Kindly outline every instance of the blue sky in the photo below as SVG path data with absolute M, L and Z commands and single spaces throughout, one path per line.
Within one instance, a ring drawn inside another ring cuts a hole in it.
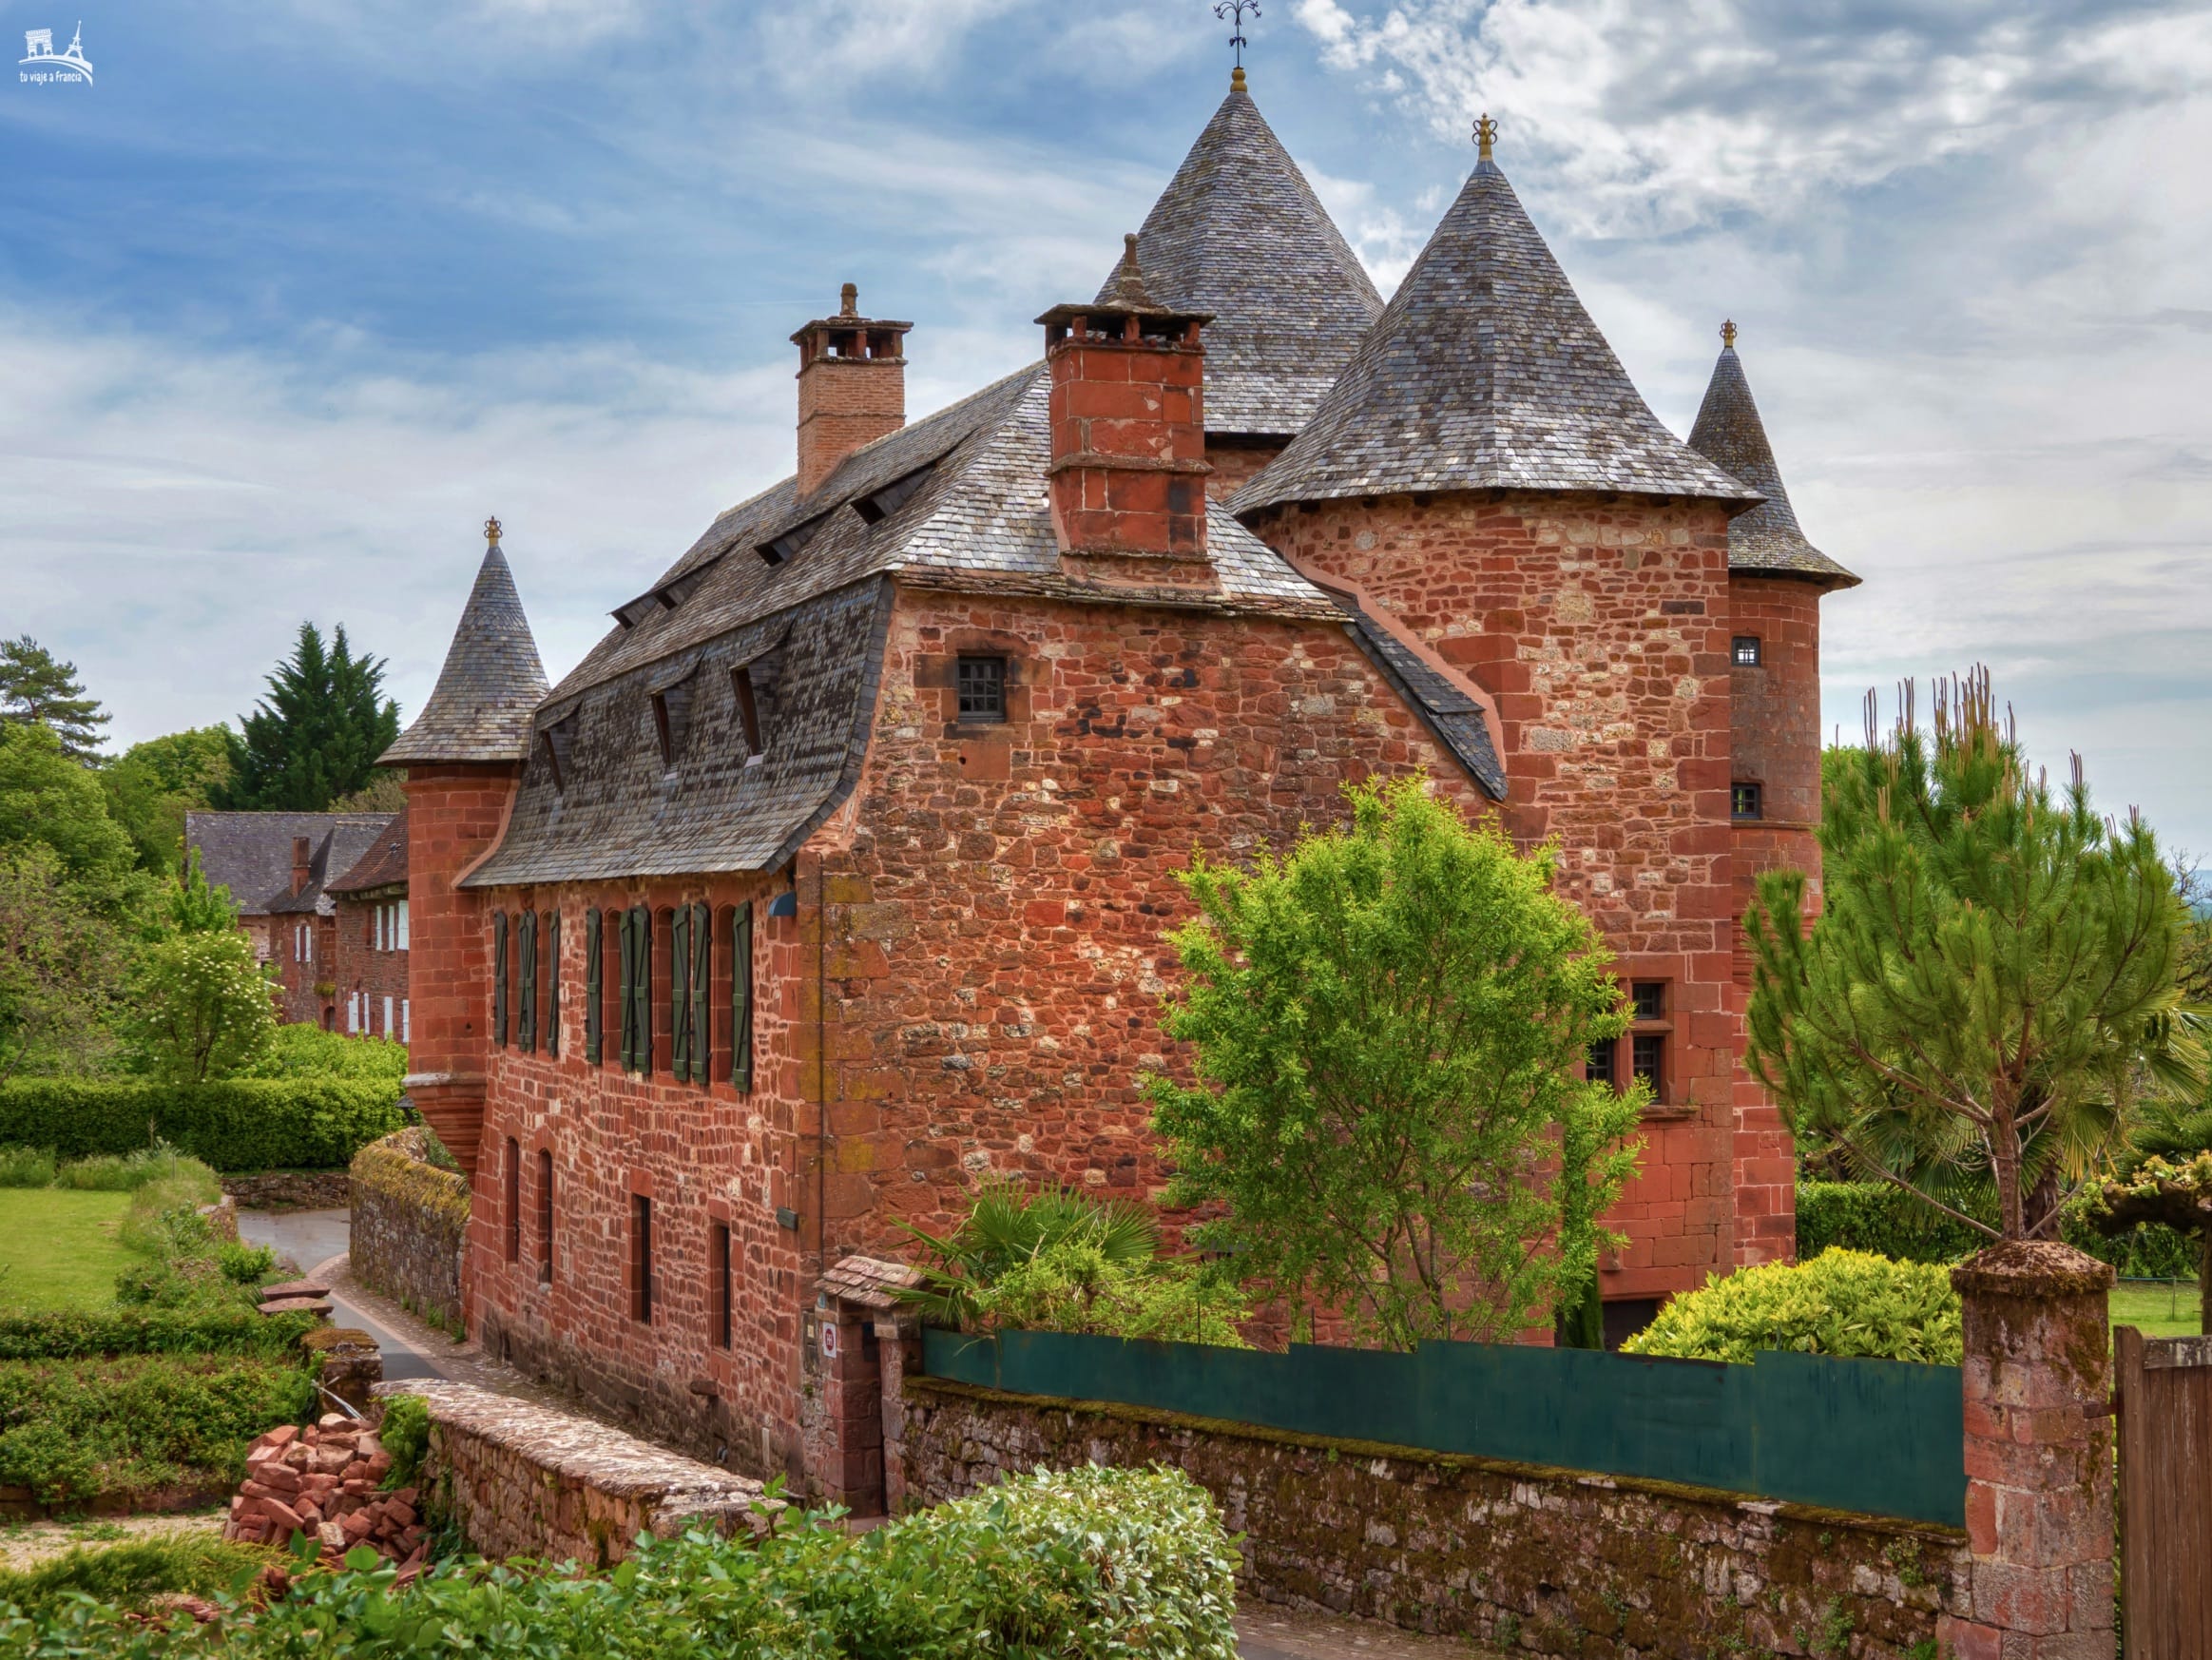
M 1099 0 L 1083 10 L 989 0 L 855 0 L 818 7 L 500 0 L 366 8 L 300 0 L 175 7 L 79 0 L 93 87 L 1 82 L 0 634 L 29 631 L 77 662 L 127 741 L 242 712 L 301 617 L 348 624 L 411 712 L 429 688 L 475 562 L 481 518 L 495 512 L 553 675 L 721 509 L 790 469 L 792 330 L 856 280 L 867 310 L 913 318 L 910 414 L 934 407 L 1036 355 L 1034 315 L 1093 287 L 1222 93 L 1227 34 L 1202 0 Z M 1727 314 L 1743 327 L 1741 347 L 1808 533 L 1868 581 L 1827 604 L 1827 718 L 1854 731 L 1862 691 L 1987 660 L 2041 760 L 2079 747 L 2105 805 L 2141 804 L 2170 841 L 2212 855 L 2212 12 L 2203 6 L 1831 0 L 1785 8 L 1711 0 L 1264 0 L 1249 57 L 1256 97 L 1387 290 L 1470 166 L 1472 113 L 1501 119 L 1500 160 L 1654 410 L 1686 432 Z M 0 0 L 0 42 L 48 27 L 65 43 L 80 13 Z

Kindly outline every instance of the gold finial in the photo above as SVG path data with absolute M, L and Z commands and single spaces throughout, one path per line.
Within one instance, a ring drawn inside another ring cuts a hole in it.
M 1492 159 L 1492 148 L 1498 128 L 1497 123 L 1485 113 L 1476 121 L 1474 136 L 1478 145 L 1478 160 L 1487 161 Z
M 495 517 L 489 517 L 485 523 L 484 532 L 489 545 L 495 547 L 499 544 L 502 533 L 501 521 Z
M 856 302 L 857 293 L 856 284 L 849 281 L 841 285 L 840 296 L 840 317 L 857 317 Z
M 1720 332 L 1725 348 L 1732 349 L 1738 335 L 1737 325 L 1730 319 L 1723 322 Z
M 1234 67 L 1230 85 L 1233 92 L 1247 92 L 1247 84 L 1244 68 L 1240 65 Z

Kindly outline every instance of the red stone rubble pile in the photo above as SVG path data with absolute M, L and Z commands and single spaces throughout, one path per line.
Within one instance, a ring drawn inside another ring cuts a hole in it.
M 367 1422 L 332 1412 L 303 1432 L 288 1424 L 259 1437 L 247 1451 L 247 1477 L 232 1502 L 224 1538 L 286 1546 L 297 1532 L 317 1538 L 324 1562 L 332 1563 L 364 1543 L 411 1572 L 421 1564 L 425 1552 L 423 1528 L 414 1487 L 381 1493 L 379 1487 L 393 1461 Z

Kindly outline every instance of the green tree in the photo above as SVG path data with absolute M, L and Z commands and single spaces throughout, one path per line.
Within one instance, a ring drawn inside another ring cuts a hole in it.
M 2089 1224 L 2109 1237 L 2125 1237 L 2141 1225 L 2164 1225 L 2195 1241 L 2199 1251 L 2200 1331 L 2212 1337 L 2212 1106 L 2166 1102 L 2155 1104 L 2130 1135 L 2126 1148 L 2114 1160 L 2111 1173 L 2092 1188 L 2085 1207 Z
M 100 781 L 106 793 L 109 816 L 129 834 L 143 868 L 163 876 L 177 870 L 180 866 L 186 812 L 210 805 L 211 793 L 231 776 L 229 732 L 221 725 L 183 730 L 136 743 L 101 770 Z
M 1825 909 L 1808 928 L 1805 877 L 1786 870 L 1764 875 L 1747 926 L 1754 956 L 1749 1060 L 1799 1134 L 1835 1146 L 1862 1176 L 1893 1183 L 1988 1236 L 2016 1239 L 2054 1233 L 2069 1188 L 2091 1179 L 2146 1088 L 2192 1087 L 2201 1047 L 2178 980 L 2186 919 L 2150 828 L 2137 816 L 2114 825 L 2094 814 L 2077 757 L 2070 784 L 2057 793 L 2025 766 L 2010 721 L 1997 718 L 1986 670 L 1938 687 L 1932 738 L 1917 729 L 1910 684 L 1894 728 L 1883 738 L 1869 696 L 1867 745 L 1830 768 L 1820 830 Z M 1995 1227 L 1976 1217 L 1973 1194 L 1994 1188 Z
M 95 774 L 65 752 L 60 737 L 41 724 L 0 723 L 0 852 L 40 846 L 53 854 L 61 878 L 83 903 L 111 919 L 120 919 L 143 902 L 147 882 L 136 872 L 136 854 L 128 836 L 107 815 L 105 794 Z
M 94 758 L 110 717 L 86 691 L 73 664 L 59 662 L 28 634 L 11 641 L 0 641 L 0 721 L 45 726 L 60 740 L 63 752 L 77 761 Z
M 118 923 L 84 904 L 50 846 L 34 843 L 0 847 L 0 1084 L 19 1072 L 55 1072 L 91 1070 L 106 1052 L 110 1015 L 127 972 L 128 942 Z
M 211 886 L 204 878 L 198 850 L 188 853 L 183 868 L 166 890 L 162 920 L 166 932 L 175 935 L 230 932 L 239 926 L 240 912 L 225 886 Z
M 228 1077 L 252 1065 L 268 1047 L 277 1023 L 268 977 L 255 960 L 251 941 L 235 930 L 177 933 L 145 948 L 133 979 L 125 1025 L 141 1069 L 168 1082 L 197 1082 Z
M 326 810 L 336 799 L 369 786 L 375 759 L 399 736 L 397 703 L 380 696 L 384 661 L 352 654 L 342 624 L 327 645 L 313 622 L 302 622 L 293 653 L 267 677 L 268 693 L 229 740 L 232 775 L 210 790 L 211 804 L 229 809 Z
M 1553 849 L 1520 855 L 1493 821 L 1471 825 L 1413 780 L 1350 789 L 1350 828 L 1304 837 L 1285 858 L 1263 857 L 1249 874 L 1195 861 L 1182 878 L 1201 914 L 1172 936 L 1188 982 L 1165 1018 L 1169 1033 L 1197 1047 L 1195 1087 L 1154 1076 L 1147 1087 L 1176 1170 L 1170 1203 L 1226 1210 L 1193 1228 L 1195 1243 L 1229 1252 L 1245 1282 L 1282 1299 L 1316 1298 L 1343 1311 L 1363 1337 L 1403 1349 L 1424 1339 L 1510 1340 L 1545 1304 L 1577 1306 L 1607 1236 L 1597 1221 L 1634 1170 L 1640 1145 L 1626 1142 L 1645 1099 L 1576 1076 L 1589 1045 L 1625 1031 L 1626 1006 L 1600 936 L 1585 916 L 1552 892 Z

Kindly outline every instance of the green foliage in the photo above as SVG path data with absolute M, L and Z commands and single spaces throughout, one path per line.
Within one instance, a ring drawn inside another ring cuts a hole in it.
M 103 740 L 101 730 L 111 719 L 97 700 L 87 696 L 73 663 L 60 662 L 28 634 L 0 643 L 0 724 L 41 727 L 52 736 L 62 752 L 80 762 L 94 758 Z
M 109 1046 L 106 1029 L 127 972 L 128 940 L 121 925 L 91 903 L 65 877 L 59 857 L 45 845 L 0 846 L 0 1085 L 13 1075 L 87 1069 L 99 1063 Z
M 108 1605 L 137 1611 L 155 1605 L 160 1598 L 184 1592 L 203 1597 L 237 1590 L 280 1555 L 268 1547 L 227 1542 L 204 1532 L 180 1531 L 94 1549 L 77 1548 L 57 1558 L 23 1571 L 0 1571 L 0 1606 L 12 1605 L 33 1614 L 50 1612 L 73 1597 L 91 1597 Z
M 240 910 L 232 901 L 227 886 L 210 886 L 205 879 L 197 849 L 185 859 L 174 883 L 166 887 L 161 921 L 168 933 L 180 935 L 228 933 L 238 928 Z
M 1252 1314 L 1249 1302 L 1234 1284 L 1191 1263 L 1176 1261 L 1120 1262 L 1092 1241 L 1068 1240 L 1048 1245 L 969 1294 L 970 1330 L 1041 1329 L 1133 1339 L 1247 1346 L 1236 1328 Z
M 254 711 L 241 719 L 242 734 L 228 737 L 232 776 L 210 787 L 211 803 L 225 809 L 327 810 L 335 800 L 369 785 L 376 758 L 396 740 L 399 730 L 396 702 L 380 696 L 384 661 L 351 654 L 344 626 L 337 627 L 328 647 L 313 622 L 302 622 L 293 653 L 266 678 L 268 692 Z
M 220 1198 L 220 1183 L 208 1166 L 162 1142 L 125 1154 L 103 1154 L 71 1161 L 58 1168 L 53 1185 L 68 1189 L 136 1192 L 151 1184 L 177 1181 L 185 1184 L 194 1204 L 213 1204 Z
M 265 1245 L 252 1245 L 228 1240 L 217 1242 L 216 1261 L 224 1279 L 234 1284 L 257 1290 L 275 1271 L 277 1260 L 275 1249 Z
M 422 1460 L 428 1449 L 430 1422 L 426 1399 L 417 1395 L 400 1395 L 384 1399 L 383 1415 L 377 1429 L 378 1441 L 393 1460 L 382 1487 L 390 1491 L 416 1485 Z
M 43 849 L 52 856 L 59 882 L 81 905 L 114 922 L 127 919 L 144 901 L 147 882 L 136 870 L 136 852 L 126 833 L 108 817 L 105 795 L 94 773 L 66 753 L 54 733 L 40 725 L 0 721 L 0 856 L 27 849 Z
M 1907 1192 L 1889 1184 L 1800 1182 L 1797 1189 L 1797 1255 L 1803 1261 L 1837 1247 L 1905 1261 L 1949 1264 L 1957 1262 L 1987 1245 L 1987 1235 L 1925 1205 Z M 2151 1224 L 2120 1227 L 2108 1235 L 2099 1231 L 2094 1190 L 2067 1206 L 2059 1232 L 2065 1242 L 2113 1265 L 2122 1278 L 2184 1278 L 2196 1271 L 2196 1248 L 2171 1227 Z M 1994 1220 L 1991 1200 L 1986 1193 L 1972 1202 L 1972 1214 L 1986 1224 Z
M 1961 1308 L 1945 1268 L 1934 1264 L 1901 1263 L 1856 1251 L 1831 1249 L 1805 1263 L 1776 1263 L 1709 1277 L 1703 1289 L 1673 1297 L 1650 1325 L 1622 1346 L 1625 1353 L 1750 1363 L 1760 1349 L 1951 1364 L 1962 1359 Z
M 0 1148 L 0 1188 L 44 1188 L 54 1185 L 57 1168 L 51 1150 L 11 1145 Z
M 408 1071 L 407 1048 L 403 1043 L 378 1036 L 350 1036 L 303 1023 L 286 1023 L 276 1026 L 265 1048 L 239 1075 L 262 1078 L 344 1078 L 389 1081 L 395 1086 Z
M 224 1302 L 181 1307 L 112 1307 L 35 1312 L 0 1312 L 0 1361 L 95 1358 L 147 1354 L 177 1355 L 229 1355 L 276 1360 L 297 1355 L 299 1341 L 315 1324 L 314 1317 L 302 1313 L 263 1317 L 249 1303 Z
M 1154 1262 L 1158 1246 L 1157 1227 L 1147 1211 L 1126 1201 L 1097 1201 L 1065 1188 L 1049 1187 L 1031 1192 L 1008 1180 L 991 1180 L 980 1186 L 968 1215 L 951 1235 L 940 1238 L 910 1225 L 901 1225 L 934 1254 L 936 1263 L 921 1266 L 922 1283 L 899 1294 L 933 1322 L 950 1328 L 972 1328 L 977 1318 L 974 1296 L 1012 1271 L 1064 1244 L 1092 1246 L 1104 1263 L 1122 1268 L 1144 1268 Z
M 281 1422 L 299 1421 L 315 1411 L 314 1384 L 299 1364 L 244 1357 L 144 1355 L 97 1361 L 15 1361 L 0 1364 L 0 1485 L 29 1486 L 43 1504 L 74 1505 L 107 1496 L 137 1495 L 178 1484 L 226 1485 L 242 1476 L 244 1449 L 254 1437 Z
M 1625 1142 L 1645 1100 L 1577 1077 L 1589 1045 L 1625 1030 L 1625 1005 L 1597 930 L 1552 891 L 1552 851 L 1522 857 L 1494 822 L 1471 825 L 1415 781 L 1350 790 L 1351 828 L 1304 837 L 1286 858 L 1262 857 L 1250 875 L 1196 861 L 1182 878 L 1201 915 L 1172 936 L 1188 982 L 1165 1021 L 1170 1034 L 1198 1048 L 1196 1088 L 1156 1074 L 1147 1088 L 1177 1174 L 1170 1202 L 1227 1209 L 1192 1231 L 1196 1242 L 1232 1255 L 1245 1283 L 1294 1302 L 1312 1296 L 1342 1309 L 1362 1337 L 1405 1349 L 1424 1339 L 1509 1340 L 1545 1302 L 1572 1304 L 1591 1279 L 1606 1233 L 1597 1221 L 1634 1168 L 1639 1144 Z
M 256 960 L 252 943 L 243 934 L 228 929 L 218 932 L 186 932 L 158 941 L 145 948 L 134 977 L 125 1024 L 136 1062 L 149 1075 L 172 1083 L 204 1083 L 231 1077 L 251 1065 L 268 1044 L 278 1025 L 268 974 Z
M 397 1588 L 394 1569 L 360 1551 L 339 1572 L 304 1576 L 281 1602 L 232 1614 L 219 1634 L 135 1630 L 99 1603 L 61 1603 L 17 1624 L 0 1618 L 0 1651 L 60 1655 L 215 1653 L 249 1660 L 313 1654 L 357 1660 L 444 1652 L 597 1660 L 1235 1660 L 1233 1551 L 1208 1496 L 1180 1471 L 1085 1469 L 1014 1477 L 987 1493 L 908 1516 L 854 1538 L 833 1515 L 783 1515 L 764 1541 L 724 1541 L 702 1531 L 665 1541 L 641 1537 L 633 1554 L 609 1573 L 470 1559 L 441 1561 L 411 1588 Z
M 1769 872 L 1747 921 L 1754 960 L 1748 1059 L 1803 1140 L 1840 1148 L 1856 1174 L 1889 1177 L 1964 1217 L 1975 1191 L 1994 1187 L 1994 1234 L 2019 1239 L 2054 1225 L 2068 1187 L 2091 1174 L 2134 1110 L 2146 1079 L 2159 1089 L 2202 1088 L 2201 1047 L 2178 980 L 2187 920 L 2151 831 L 2136 815 L 2114 826 L 2093 813 L 2077 760 L 2071 785 L 2057 794 L 2025 767 L 2009 724 L 1999 722 L 1984 672 L 1938 691 L 1933 741 L 1914 726 L 1910 694 L 1886 742 L 1870 727 L 1865 750 L 1839 753 L 1829 767 L 1821 830 L 1824 910 L 1808 932 L 1802 873 Z
M 396 1080 L 299 1079 L 236 1079 L 205 1084 L 167 1084 L 131 1081 L 20 1079 L 0 1088 L 0 1141 L 53 1148 L 64 1157 L 135 1151 L 156 1137 L 222 1171 L 343 1168 L 358 1148 L 406 1124 Z
M 185 730 L 136 743 L 100 770 L 110 817 L 128 834 L 144 869 L 166 877 L 182 867 L 186 813 L 209 805 L 209 793 L 230 774 L 228 729 L 219 725 Z

